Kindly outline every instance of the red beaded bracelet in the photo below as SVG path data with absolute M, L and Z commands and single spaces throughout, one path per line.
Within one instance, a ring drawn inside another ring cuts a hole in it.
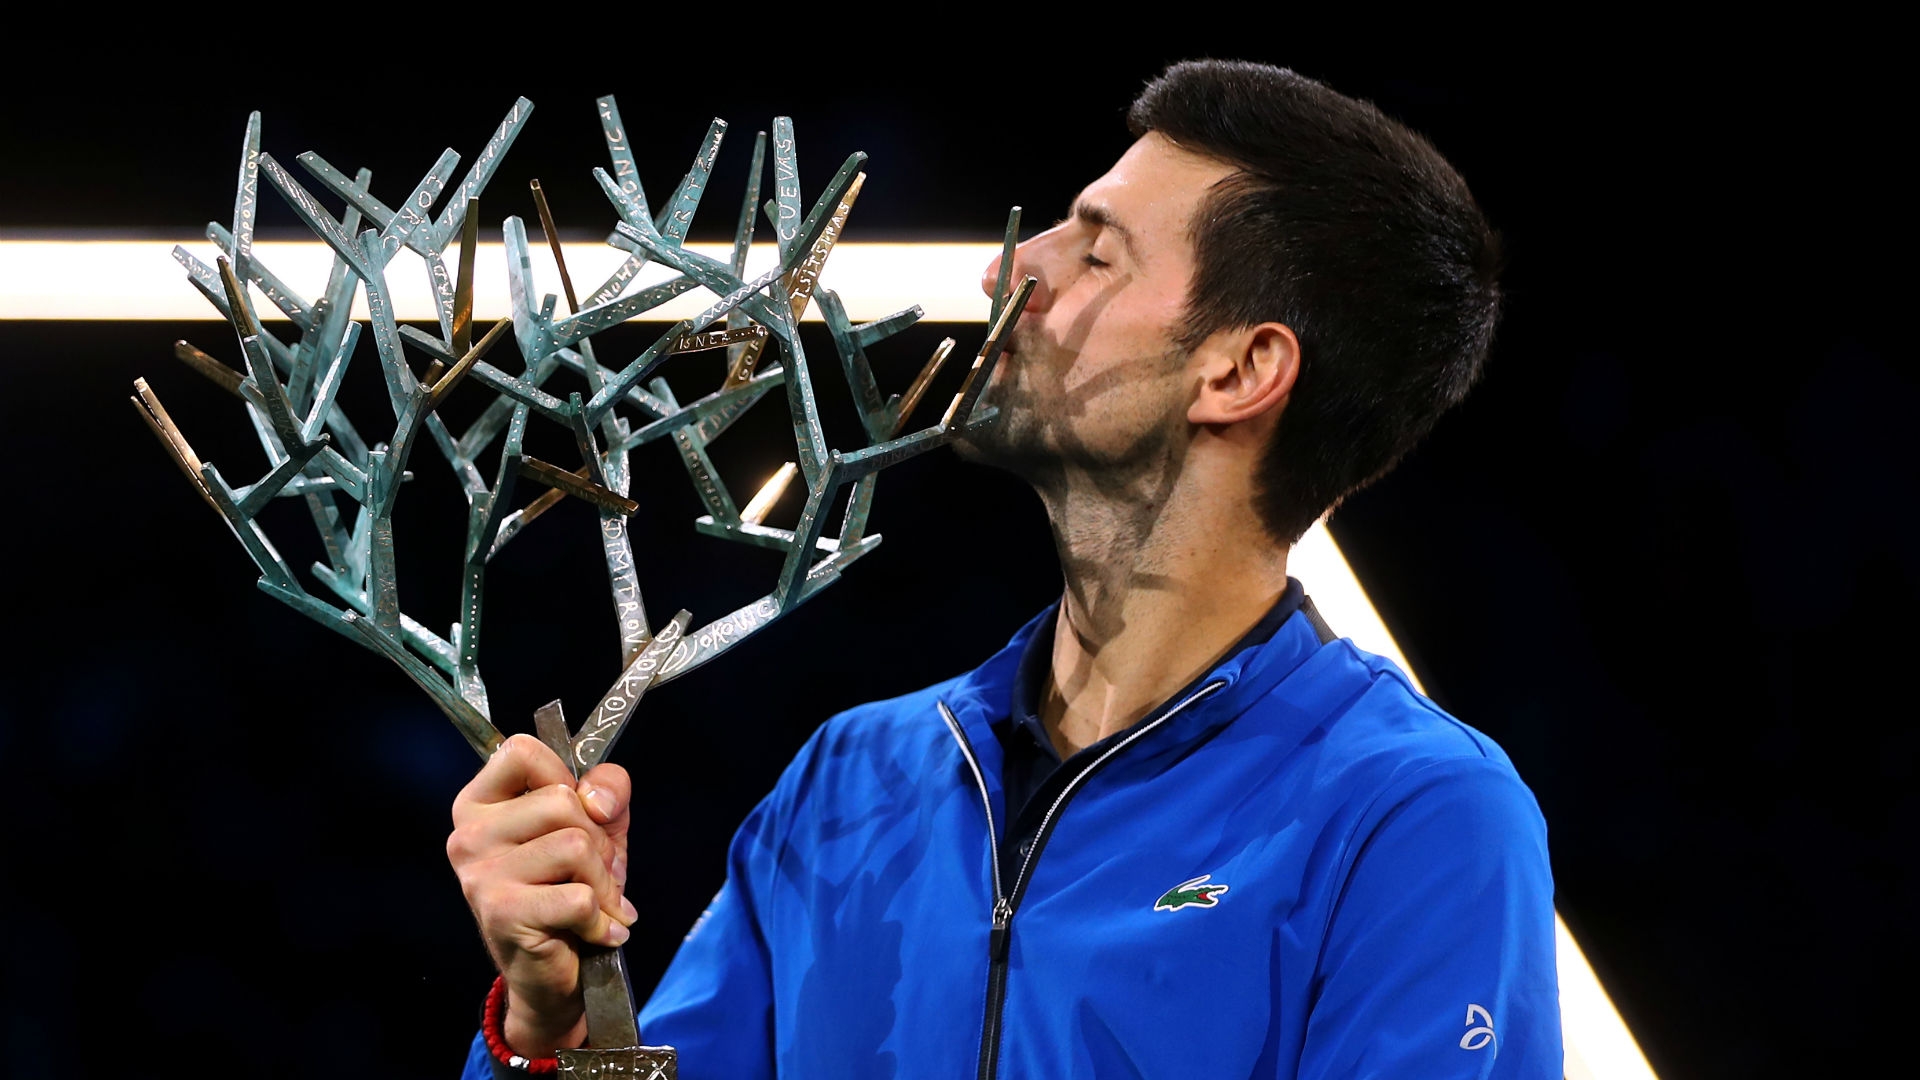
M 559 1065 L 557 1057 L 530 1059 L 513 1052 L 504 1038 L 503 1027 L 506 1008 L 506 986 L 503 976 L 497 976 L 487 997 L 483 1013 L 482 1034 L 490 1052 L 495 1059 L 507 1066 L 535 1074 L 555 1073 Z

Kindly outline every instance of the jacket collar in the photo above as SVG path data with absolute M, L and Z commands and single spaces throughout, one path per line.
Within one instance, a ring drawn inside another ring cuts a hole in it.
M 1180 695 L 1183 700 L 1221 683 L 1148 736 L 1128 757 L 1158 756 L 1162 751 L 1178 751 L 1219 731 L 1256 702 L 1271 694 L 1323 647 L 1306 613 L 1296 609 L 1266 642 L 1237 650 Z M 980 765 L 992 798 L 1001 798 L 1002 749 L 990 726 L 1007 716 L 1021 661 L 1037 635 L 1053 625 L 1057 601 L 1022 626 L 999 652 L 955 682 L 941 698 L 953 712 Z M 1299 706 L 1286 721 L 1290 744 L 1306 734 L 1320 712 Z M 1169 702 L 1149 715 L 1157 715 L 1178 702 Z

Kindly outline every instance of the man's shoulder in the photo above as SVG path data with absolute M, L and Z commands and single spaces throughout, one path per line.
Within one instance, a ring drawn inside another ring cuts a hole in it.
M 835 761 L 882 758 L 897 759 L 923 756 L 929 742 L 948 742 L 952 738 L 939 710 L 942 702 L 951 699 L 966 677 L 965 673 L 897 696 L 869 701 L 845 709 L 829 717 L 814 735 L 804 756 L 814 757 L 816 766 Z
M 951 694 L 966 675 L 962 674 L 892 697 L 869 701 L 850 707 L 830 717 L 824 726 L 826 737 L 836 741 L 887 741 L 908 729 L 916 730 L 930 727 L 944 733 L 945 729 L 939 714 L 939 704 Z
M 852 807 L 871 807 L 879 799 L 900 810 L 912 802 L 908 790 L 927 786 L 939 771 L 925 768 L 930 755 L 951 750 L 952 737 L 940 714 L 939 704 L 965 678 L 964 674 L 894 697 L 865 702 L 836 713 L 819 726 L 782 773 L 767 803 L 779 815 L 807 808 L 810 815 L 833 817 Z
M 1313 787 L 1346 803 L 1360 802 L 1377 814 L 1413 799 L 1464 799 L 1499 815 L 1539 818 L 1535 799 L 1499 743 L 1428 698 L 1395 662 L 1340 639 L 1325 646 L 1326 654 L 1310 675 L 1321 685 L 1309 688 L 1276 687 L 1255 709 L 1278 712 L 1289 708 L 1290 700 L 1304 691 L 1324 702 L 1324 713 L 1300 741 L 1314 775 Z

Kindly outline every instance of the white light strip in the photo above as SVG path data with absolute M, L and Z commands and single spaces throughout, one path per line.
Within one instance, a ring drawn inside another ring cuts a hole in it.
M 1656 1080 L 1654 1072 L 1563 921 L 1556 914 L 1556 956 L 1561 1004 L 1566 1080 Z
M 219 314 L 190 284 L 171 254 L 175 241 L 32 241 L 0 239 L 0 319 L 83 320 L 216 320 Z M 979 276 L 1001 247 L 995 243 L 842 243 L 837 246 L 822 277 L 823 286 L 839 291 L 855 321 L 872 320 L 919 303 L 932 322 L 985 322 L 988 311 Z M 1567 1080 L 1655 1080 L 1654 1073 L 1563 922 L 1556 917 L 1556 948 Z M 1289 561 L 1293 575 L 1311 583 L 1315 604 L 1340 634 L 1399 665 L 1416 684 L 1418 679 L 1323 524 L 1316 524 L 1294 548 Z M 332 256 L 322 243 L 261 241 L 254 244 L 258 259 L 293 289 L 311 300 L 324 291 Z M 429 322 L 435 318 L 424 263 L 404 250 L 387 271 L 399 319 Z M 491 322 L 509 314 L 504 244 L 482 244 L 476 255 L 475 318 Z M 598 242 L 566 245 L 568 267 L 578 291 L 589 292 L 614 271 L 625 254 Z M 698 288 L 647 314 L 649 321 L 669 321 L 698 314 L 713 298 Z M 545 244 L 530 244 L 535 286 L 542 292 L 559 292 L 559 276 Z M 758 243 L 748 265 L 749 278 L 772 266 L 773 247 Z M 212 243 L 196 238 L 178 242 L 210 265 L 219 251 Z M 651 264 L 638 278 L 643 285 L 672 275 L 665 268 Z M 263 297 L 256 296 L 256 309 L 266 319 L 284 319 Z M 693 244 L 689 248 L 724 260 L 725 245 Z M 356 317 L 365 318 L 364 297 L 356 299 Z M 447 267 L 456 267 L 456 251 L 447 252 Z
M 1566 1080 L 1656 1080 L 1655 1074 L 1564 923 L 1556 914 L 1556 953 Z M 1421 685 L 1322 521 L 1314 525 L 1290 552 L 1289 574 L 1309 584 L 1314 604 L 1334 630 L 1368 651 L 1390 659 L 1406 672 L 1417 688 Z
M 186 271 L 171 257 L 176 241 L 73 241 L 0 239 L 0 320 L 217 320 L 218 311 L 186 281 Z M 919 304 L 931 322 L 985 322 L 989 303 L 979 284 L 982 272 L 1001 247 L 994 243 L 842 243 L 837 245 L 822 275 L 822 286 L 839 292 L 855 321 L 869 321 Z M 289 287 L 310 301 L 323 294 L 333 256 L 320 241 L 259 241 L 253 246 L 257 259 Z M 387 267 L 387 280 L 400 321 L 435 320 L 425 262 L 405 249 Z M 475 255 L 475 318 L 489 323 L 510 314 L 504 244 L 483 242 Z M 627 254 L 603 243 L 565 244 L 569 274 L 579 295 L 587 295 L 615 272 Z M 706 289 L 695 289 L 642 316 L 648 321 L 672 321 L 698 314 L 715 299 Z M 560 280 L 549 249 L 536 237 L 530 247 L 536 292 L 561 294 Z M 763 242 L 753 246 L 746 271 L 750 278 L 774 266 L 774 245 Z M 177 242 L 210 266 L 221 249 L 201 237 Z M 636 279 L 642 285 L 676 276 L 664 266 L 649 264 Z M 731 249 L 721 244 L 689 244 L 689 249 L 725 261 Z M 285 319 L 270 303 L 256 293 L 255 308 L 264 319 Z M 457 244 L 443 256 L 450 273 L 457 265 Z M 366 318 L 364 292 L 356 295 L 355 317 Z M 806 318 L 819 319 L 817 307 Z

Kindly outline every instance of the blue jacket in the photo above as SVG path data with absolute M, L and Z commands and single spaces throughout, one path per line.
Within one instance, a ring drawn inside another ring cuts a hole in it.
M 973 673 L 900 698 L 862 706 L 835 717 L 813 736 L 732 840 L 728 877 L 639 1016 L 644 1041 L 677 1047 L 683 1080 L 1136 1077 L 1140 1078 L 1561 1077 L 1551 877 L 1543 822 L 1533 798 L 1497 745 L 1418 695 L 1399 668 L 1340 639 L 1324 643 L 1301 611 L 1266 642 L 1227 659 L 1189 696 L 1119 741 L 1060 797 L 1018 882 L 996 878 L 995 842 L 1006 826 L 994 721 L 1007 716 L 1015 667 L 1043 615 Z M 483 1047 L 468 1074 L 487 1076 Z

